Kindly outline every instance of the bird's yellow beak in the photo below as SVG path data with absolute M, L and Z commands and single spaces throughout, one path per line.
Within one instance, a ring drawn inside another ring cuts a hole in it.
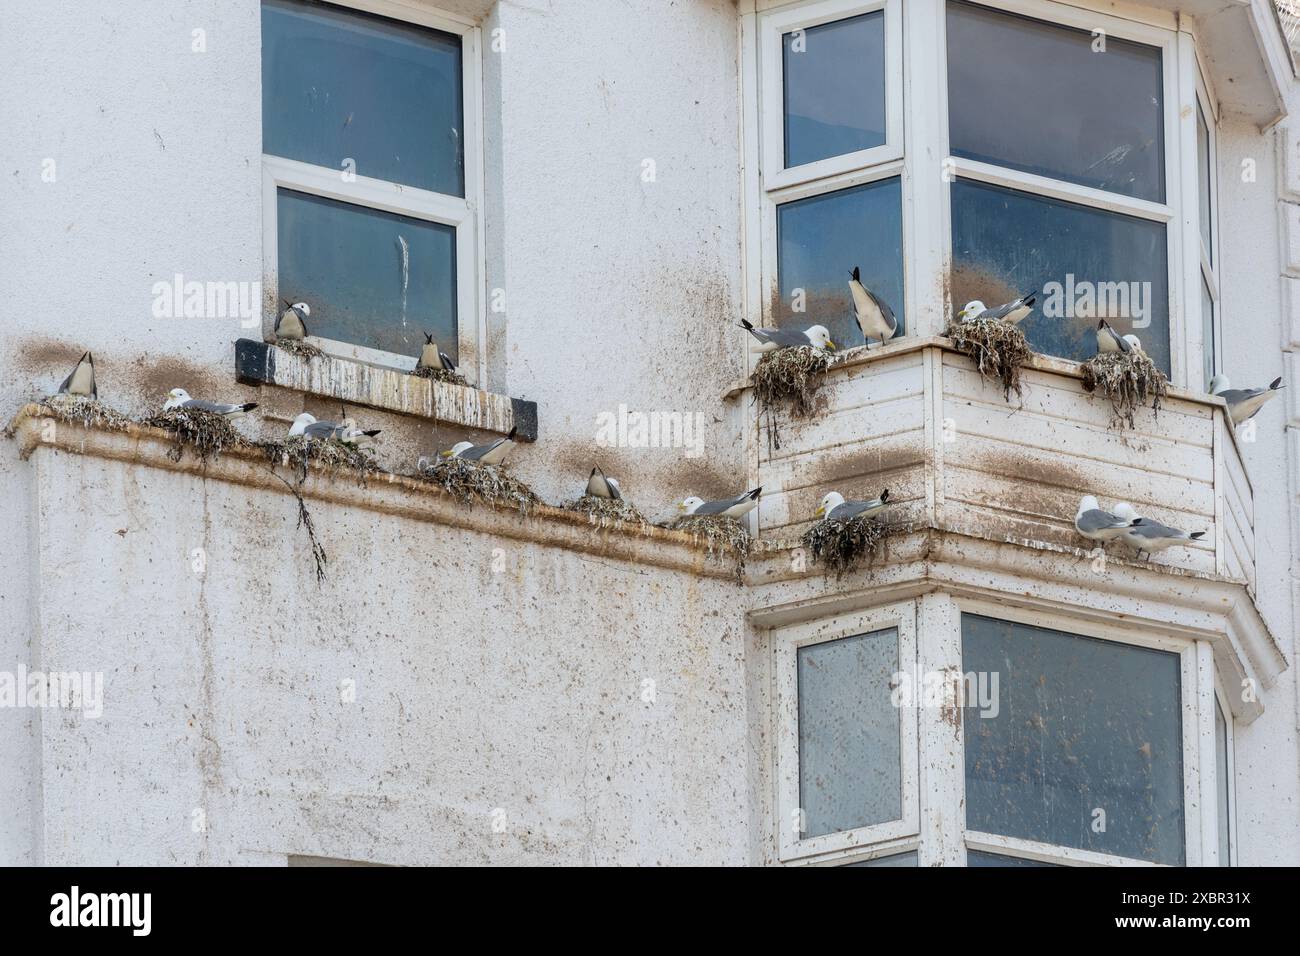
M 819 506 L 815 512 L 814 517 L 820 517 L 824 516 L 825 512 L 825 506 Z
M 686 509 L 686 505 L 684 501 L 682 502 L 678 502 L 676 506 L 678 511 L 684 512 Z
M 827 340 L 827 348 L 832 351 L 834 351 L 837 349 L 837 345 L 833 341 Z
M 439 457 L 444 458 L 448 458 L 452 457 L 453 453 L 451 450 L 446 450 L 439 452 Z

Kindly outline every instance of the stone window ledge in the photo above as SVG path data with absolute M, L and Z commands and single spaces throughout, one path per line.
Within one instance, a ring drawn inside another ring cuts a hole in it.
M 537 403 L 468 387 L 432 381 L 399 371 L 330 355 L 308 360 L 290 353 L 270 343 L 241 338 L 235 342 L 236 378 L 241 384 L 277 386 L 357 405 L 445 422 L 467 428 L 505 434 L 515 427 L 518 440 L 534 442 L 538 435 Z

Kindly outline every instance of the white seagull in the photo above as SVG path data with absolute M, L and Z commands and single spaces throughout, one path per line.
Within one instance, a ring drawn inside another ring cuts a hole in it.
M 1038 293 L 1031 292 L 1005 304 L 990 309 L 980 300 L 969 301 L 957 315 L 960 320 L 966 322 L 978 320 L 1000 320 L 1012 325 L 1017 324 L 1025 318 L 1033 311 Z
M 248 412 L 258 407 L 257 403 L 230 404 L 205 401 L 191 398 L 187 391 L 182 388 L 173 388 L 168 394 L 168 399 L 163 407 L 164 411 L 181 409 L 210 412 L 220 415 L 228 420 L 236 419 L 242 417 Z
M 459 442 L 450 449 L 439 453 L 443 459 L 460 459 L 484 465 L 498 465 L 502 463 L 507 453 L 513 446 L 517 428 L 513 426 L 507 436 L 482 445 L 476 446 L 467 441 Z
M 1133 350 L 1133 344 L 1128 337 L 1120 337 L 1106 320 L 1102 319 L 1098 323 L 1096 335 L 1099 352 L 1104 353 L 1118 352 L 1129 353 Z
M 57 394 L 97 400 L 97 387 L 95 379 L 93 357 L 88 350 L 83 355 L 74 369 L 60 385 Z
M 869 348 L 870 340 L 875 339 L 884 344 L 898 332 L 897 319 L 888 305 L 861 282 L 859 269 L 856 265 L 850 274 L 849 288 L 851 293 L 856 321 Z
M 289 431 L 289 437 L 303 436 L 308 438 L 324 440 L 333 438 L 347 444 L 357 444 L 366 439 L 373 438 L 382 432 L 379 430 L 361 430 L 348 420 L 341 423 L 325 420 L 318 420 L 309 413 L 303 412 L 296 417 Z
M 1139 517 L 1132 524 L 1123 534 L 1123 540 L 1140 553 L 1146 552 L 1148 561 L 1151 553 L 1161 551 L 1175 545 L 1201 540 L 1207 532 L 1201 531 L 1189 533 L 1157 522 L 1152 519 Z
M 878 498 L 870 501 L 846 500 L 839 493 L 832 491 L 825 495 L 814 515 L 826 521 L 845 521 L 857 517 L 871 517 L 881 512 L 888 505 L 889 491 L 885 488 Z
M 430 333 L 425 332 L 426 343 L 422 347 L 421 355 L 417 364 L 417 368 L 423 368 L 440 369 L 451 372 L 456 371 L 456 366 L 446 353 L 439 350 L 437 345 Z
M 274 330 L 277 339 L 303 341 L 308 333 L 305 319 L 310 316 L 311 311 L 308 303 L 300 302 L 291 304 L 284 300 L 287 308 L 277 319 Z
M 822 325 L 811 325 L 806 331 L 759 328 L 754 327 L 748 320 L 742 319 L 740 324 L 757 340 L 758 344 L 751 347 L 751 351 L 766 353 L 786 348 L 811 345 L 816 348 L 832 351 L 836 349 L 835 343 L 829 339 L 829 331 Z
M 592 469 L 585 493 L 590 496 L 605 498 L 616 500 L 622 500 L 621 489 L 617 480 L 608 476 L 597 466 Z
M 761 486 L 731 498 L 718 500 L 705 501 L 696 496 L 690 496 L 677 504 L 677 508 L 685 516 L 718 516 L 736 518 L 741 518 L 757 506 L 762 490 Z
M 1075 528 L 1083 537 L 1098 541 L 1110 541 L 1122 536 L 1132 523 L 1133 518 L 1125 518 L 1116 513 L 1111 513 L 1100 508 L 1097 498 L 1091 495 L 1086 495 L 1081 498 L 1075 520 Z M 1121 508 L 1130 506 L 1117 506 L 1117 511 Z
M 1274 379 L 1267 388 L 1245 389 L 1230 389 L 1228 377 L 1221 374 L 1213 377 L 1210 383 L 1210 394 L 1222 397 L 1227 405 L 1228 414 L 1235 426 L 1255 416 L 1269 399 L 1273 398 L 1283 386 L 1281 377 Z

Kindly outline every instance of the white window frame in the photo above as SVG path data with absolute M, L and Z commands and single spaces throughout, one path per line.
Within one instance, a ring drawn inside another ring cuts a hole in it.
M 901 180 L 900 217 L 903 243 L 904 303 L 894 303 L 895 312 L 906 317 L 906 305 L 911 299 L 907 212 L 912 188 L 904 164 L 905 122 L 904 29 L 902 0 L 817 0 L 763 11 L 757 15 L 758 56 L 754 71 L 758 88 L 758 136 L 761 207 L 758 218 L 761 238 L 756 237 L 760 253 L 758 262 L 763 288 L 773 290 L 771 295 L 758 295 L 758 325 L 775 326 L 772 304 L 779 286 L 778 269 L 779 248 L 777 229 L 778 206 L 898 176 Z M 795 30 L 849 18 L 883 9 L 885 17 L 886 143 L 881 146 L 828 158 L 788 169 L 784 167 L 784 116 L 783 35 Z M 755 357 L 747 352 L 751 367 Z M 914 334 L 909 326 L 904 334 Z M 847 303 L 847 266 L 845 291 Z
M 462 44 L 463 151 L 465 197 L 458 197 L 358 175 L 346 182 L 343 171 L 263 153 L 263 255 L 264 297 L 269 312 L 263 318 L 263 340 L 274 341 L 274 325 L 282 305 L 278 284 L 278 189 L 283 188 L 449 226 L 456 229 L 457 339 L 459 370 L 472 385 L 485 380 L 486 315 L 483 310 L 481 290 L 485 256 L 481 211 L 483 186 L 481 31 L 474 24 L 398 0 L 325 0 L 342 9 L 370 13 L 459 36 Z M 407 371 L 413 369 L 419 356 L 398 354 L 353 343 L 309 335 L 307 341 L 334 356 Z
M 916 607 L 912 600 L 778 629 L 772 631 L 777 705 L 776 761 L 778 858 L 782 861 L 839 853 L 842 862 L 881 856 L 916 848 L 919 833 L 918 733 L 915 693 L 906 698 L 899 709 L 901 804 L 901 819 L 805 839 L 796 838 L 792 824 L 799 809 L 799 757 L 797 652 L 804 647 L 895 627 L 898 635 L 898 673 L 906 674 L 912 688 L 917 689 Z M 843 851 L 853 851 L 871 844 L 872 852 L 851 857 Z
M 1217 678 L 1214 683 L 1213 700 L 1224 718 L 1226 729 L 1228 813 L 1229 860 L 1217 860 L 1219 867 L 1229 867 L 1238 865 L 1237 830 L 1237 804 L 1235 760 L 1235 734 L 1234 717 L 1223 685 Z M 1217 812 L 1214 820 L 1216 855 L 1217 853 Z M 1216 753 L 1215 775 L 1217 778 L 1217 755 Z M 1217 802 L 1219 790 L 1216 785 L 1215 792 Z
M 975 598 L 957 597 L 959 640 L 961 614 L 971 614 L 1131 646 L 1171 652 L 1179 655 L 1180 677 L 1185 866 L 1201 865 L 1207 815 L 1202 812 L 1203 736 L 1204 712 L 1202 697 L 1207 679 L 1213 687 L 1213 667 L 1207 675 L 1201 668 L 1201 658 L 1209 649 L 1208 643 L 1166 636 L 1132 628 Z M 968 829 L 964 833 L 965 848 L 1070 866 L 1127 866 L 1158 867 L 1164 864 Z M 964 724 L 959 754 L 955 758 L 958 773 L 965 774 Z M 1211 824 L 1217 842 L 1217 815 Z M 1213 711 L 1208 715 L 1213 729 Z
M 1222 368 L 1222 334 L 1220 222 L 1218 183 L 1217 127 L 1219 120 L 1216 98 L 1212 94 L 1198 54 L 1195 34 L 1182 32 L 1179 37 L 1182 52 L 1181 81 L 1183 100 L 1192 103 L 1190 136 L 1185 132 L 1184 153 L 1190 153 L 1190 160 L 1184 163 L 1183 176 L 1192 185 L 1184 191 L 1190 198 L 1185 224 L 1190 249 L 1197 250 L 1196 255 L 1188 255 L 1187 280 L 1195 291 L 1188 296 L 1188 332 L 1195 346 L 1188 351 L 1197 358 L 1195 374 L 1187 377 L 1189 383 L 1199 382 L 1202 391 L 1209 391 L 1209 380 L 1204 378 L 1204 349 L 1203 334 L 1204 318 L 1201 314 L 1201 282 L 1208 288 L 1212 304 L 1213 364 L 1211 376 Z M 1197 132 L 1200 115 L 1204 117 L 1207 129 L 1209 152 L 1210 239 L 1208 249 L 1200 230 L 1199 190 L 1201 169 Z

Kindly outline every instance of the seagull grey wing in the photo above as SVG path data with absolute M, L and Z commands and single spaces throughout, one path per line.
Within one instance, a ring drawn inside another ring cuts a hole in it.
M 869 288 L 866 288 L 867 294 L 880 312 L 887 327 L 891 329 L 891 335 L 896 332 L 898 327 L 896 318 L 888 304 Z
M 1187 536 L 1179 530 L 1143 517 L 1142 524 L 1129 527 L 1129 533 L 1136 537 L 1148 540 L 1157 540 L 1167 538 L 1181 538 Z
M 796 347 L 811 344 L 807 336 L 801 330 L 775 329 L 754 329 L 764 341 L 772 342 L 780 347 Z
M 204 400 L 196 399 L 191 399 L 181 404 L 183 408 L 187 409 L 214 413 L 223 415 L 228 414 L 239 409 L 241 406 L 229 404 L 216 403 Z
M 738 504 L 747 496 L 741 495 L 731 499 L 708 501 L 701 504 L 693 513 L 694 516 L 704 516 L 719 515 Z
M 472 447 L 461 453 L 458 457 L 465 460 L 472 461 L 478 461 L 505 442 L 506 438 L 500 438 L 490 443 Z
M 605 481 L 609 489 L 611 499 L 618 500 L 622 500 L 621 489 L 616 479 L 606 476 Z
M 1090 533 L 1105 530 L 1123 528 L 1129 526 L 1130 522 L 1125 521 L 1108 512 L 1101 509 L 1090 509 L 1078 517 L 1076 523 L 1079 530 L 1085 533 Z
M 337 423 L 329 421 L 319 421 L 306 425 L 304 432 L 305 437 L 324 439 L 336 436 L 342 431 L 342 426 Z
M 1258 396 L 1264 393 L 1267 389 L 1229 389 L 1221 392 L 1217 393 L 1229 406 L 1234 405 Z
M 57 394 L 67 394 L 71 386 L 74 377 L 80 364 L 79 362 L 78 364 L 73 370 L 63 381 L 59 387 Z
M 847 521 L 864 513 L 874 506 L 876 502 L 856 501 L 847 501 L 832 509 L 828 514 L 829 519 L 836 521 Z

